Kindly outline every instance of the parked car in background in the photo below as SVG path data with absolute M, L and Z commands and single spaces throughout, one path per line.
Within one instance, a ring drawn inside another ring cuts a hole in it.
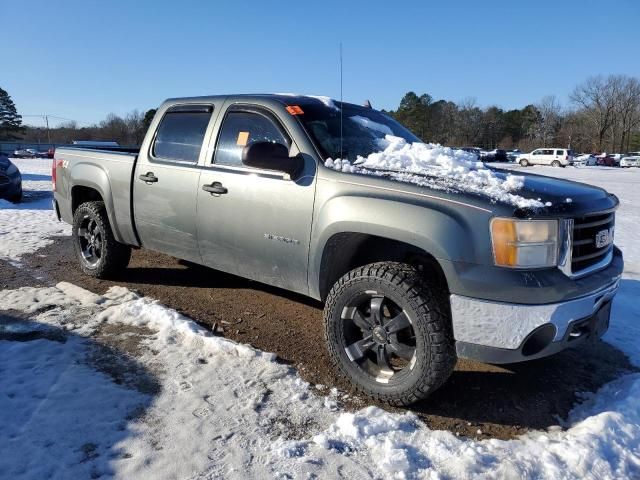
M 615 161 L 616 165 L 620 165 L 619 164 L 624 155 L 619 153 L 614 153 L 607 155 L 610 157 Z
M 616 162 L 615 158 L 611 156 L 607 155 L 603 156 L 598 156 L 597 159 L 597 165 L 600 166 L 614 167 L 618 166 L 618 162 Z
M 48 156 L 48 152 L 44 151 L 40 151 L 35 149 L 26 149 L 33 154 L 33 158 L 49 158 Z
M 528 154 L 521 154 L 518 158 L 519 164 L 524 167 L 531 165 L 549 165 L 554 167 L 567 166 L 573 163 L 573 153 L 571 150 L 560 148 L 541 148 L 535 150 Z
M 31 149 L 16 149 L 13 153 L 13 157 L 16 158 L 35 158 L 35 155 Z
M 502 149 L 495 149 L 490 151 L 486 151 L 484 156 L 481 157 L 482 160 L 488 162 L 504 162 L 508 161 L 507 154 L 506 150 Z
M 576 166 L 582 166 L 586 165 L 588 160 L 593 156 L 589 154 L 575 154 L 573 160 L 573 165 Z
M 21 202 L 22 197 L 22 180 L 20 172 L 16 165 L 11 162 L 5 154 L 0 153 L 0 199 L 5 199 L 15 203 Z
M 507 156 L 507 160 L 513 162 L 517 161 L 520 155 L 524 153 L 519 149 L 513 149 L 511 150 L 506 150 Z
M 585 161 L 585 165 L 588 166 L 597 166 L 597 163 L 598 159 L 595 155 L 591 154 Z
M 476 155 L 477 159 L 479 160 L 481 157 L 481 150 L 480 148 L 472 147 L 462 147 L 460 149 L 466 152 Z
M 619 166 L 627 168 L 630 167 L 640 167 L 640 152 L 630 152 L 624 156 L 620 159 Z

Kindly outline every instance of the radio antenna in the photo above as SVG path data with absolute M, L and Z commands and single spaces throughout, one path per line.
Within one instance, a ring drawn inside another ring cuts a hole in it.
M 340 66 L 339 64 L 340 76 L 340 105 L 341 103 L 340 110 L 340 158 L 343 159 L 343 59 L 342 42 L 340 42 L 339 47 L 339 60 Z

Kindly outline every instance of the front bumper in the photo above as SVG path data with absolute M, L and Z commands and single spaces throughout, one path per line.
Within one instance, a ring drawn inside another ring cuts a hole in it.
M 588 339 L 599 338 L 608 329 L 611 302 L 618 289 L 619 277 L 614 282 L 585 296 L 563 302 L 540 305 L 521 304 L 489 301 L 452 294 L 450 298 L 454 336 L 458 356 L 490 363 L 513 363 L 547 356 Z

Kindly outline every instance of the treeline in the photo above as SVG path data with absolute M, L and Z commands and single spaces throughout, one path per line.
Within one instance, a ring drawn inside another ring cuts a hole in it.
M 79 127 L 76 122 L 70 121 L 53 128 L 47 129 L 43 127 L 23 126 L 20 139 L 26 143 L 70 143 L 74 141 L 88 140 L 101 141 L 115 141 L 122 145 L 140 145 L 156 110 L 153 109 L 143 113 L 136 109 L 123 117 L 111 113 L 102 121 L 95 125 Z
M 632 150 L 640 150 L 640 81 L 636 78 L 620 75 L 591 77 L 576 87 L 569 98 L 568 108 L 563 108 L 555 96 L 544 97 L 540 102 L 528 105 L 523 108 L 506 111 L 496 106 L 481 109 L 473 98 L 457 103 L 445 100 L 434 101 L 430 95 L 410 92 L 404 96 L 397 110 L 388 112 L 424 140 L 451 146 L 475 146 L 487 149 L 500 148 L 519 148 L 526 151 L 545 146 L 557 146 L 570 147 L 579 152 L 626 152 Z
M 591 77 L 576 87 L 568 99 L 567 107 L 563 107 L 555 96 L 548 96 L 521 109 L 505 110 L 496 106 L 481 108 L 473 98 L 456 103 L 446 100 L 435 100 L 428 94 L 406 93 L 396 110 L 388 112 L 425 141 L 451 146 L 474 146 L 487 149 L 500 148 L 519 148 L 524 151 L 546 146 L 570 147 L 579 152 L 624 152 L 640 150 L 640 82 L 637 78 L 620 75 Z M 13 134 L 26 142 L 53 143 L 66 143 L 76 140 L 113 140 L 123 145 L 140 145 L 155 112 L 151 109 L 144 114 L 136 110 L 123 117 L 111 114 L 99 124 L 80 128 L 74 121 L 51 129 L 23 126 Z

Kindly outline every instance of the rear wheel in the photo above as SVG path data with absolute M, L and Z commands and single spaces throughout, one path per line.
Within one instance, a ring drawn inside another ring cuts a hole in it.
M 81 204 L 74 213 L 73 234 L 74 247 L 80 267 L 85 274 L 99 278 L 105 278 L 125 268 L 129 262 L 132 248 L 116 241 L 112 232 L 104 203 L 100 201 L 93 201 Z
M 424 274 L 413 266 L 392 262 L 368 264 L 349 272 L 336 283 L 329 294 L 324 312 L 325 334 L 331 359 L 340 374 L 359 391 L 376 399 L 394 405 L 408 405 L 426 397 L 442 385 L 450 376 L 456 360 L 447 295 L 435 279 L 424 278 Z
M 561 165 L 559 161 L 555 160 L 551 163 L 552 168 L 553 167 L 560 167 Z
M 519 162 L 520 166 L 525 167 L 526 167 L 530 164 L 529 163 L 526 159 L 520 159 Z

